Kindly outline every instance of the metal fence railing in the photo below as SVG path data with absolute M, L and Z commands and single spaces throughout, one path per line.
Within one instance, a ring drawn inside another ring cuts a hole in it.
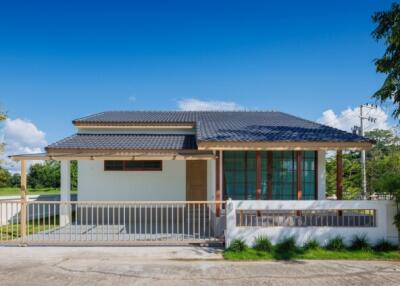
M 325 210 L 236 210 L 236 226 L 243 227 L 376 227 L 376 209 L 355 209 L 333 210 L 327 209 Z
M 215 213 L 216 205 L 225 202 L 203 201 L 150 201 L 146 202 L 138 201 L 95 201 L 91 202 L 87 201 L 64 202 L 54 201 L 0 201 L 0 242 L 28 243 L 39 242 L 45 243 L 50 242 L 60 242 L 64 243 L 73 242 L 112 242 L 161 241 L 170 242 L 198 242 L 219 241 L 222 237 L 223 233 Z

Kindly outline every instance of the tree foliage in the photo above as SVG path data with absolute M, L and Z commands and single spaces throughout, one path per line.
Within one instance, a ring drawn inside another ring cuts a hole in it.
M 372 36 L 378 41 L 383 41 L 386 47 L 386 49 L 382 57 L 375 60 L 376 72 L 386 74 L 386 78 L 381 88 L 372 96 L 382 102 L 388 101 L 392 101 L 395 105 L 393 113 L 394 117 L 398 118 L 400 115 L 400 5 L 397 3 L 393 3 L 390 10 L 375 13 L 372 17 L 373 22 L 377 25 L 375 29 L 372 33 Z
M 60 188 L 60 161 L 47 161 L 43 163 L 38 163 L 30 166 L 27 177 L 28 183 L 28 187 L 33 189 L 46 188 Z M 1 167 L 0 168 L 0 187 L 20 187 L 20 174 L 16 173 L 12 174 L 7 170 Z M 76 190 L 77 188 L 77 161 L 71 161 L 71 189 Z
M 28 175 L 28 186 L 35 189 L 40 188 L 60 188 L 60 161 L 47 161 L 42 164 L 37 164 L 31 165 Z M 77 186 L 77 161 L 71 161 L 71 188 L 76 190 Z
M 400 187 L 395 187 L 400 180 L 400 138 L 396 136 L 389 130 L 374 130 L 366 133 L 366 136 L 376 141 L 376 143 L 372 149 L 367 152 L 367 162 L 366 167 L 368 194 L 383 193 L 391 193 L 394 195 Z M 354 199 L 360 197 L 361 191 L 361 169 L 359 152 L 351 152 L 343 154 L 343 167 L 344 171 L 343 180 L 344 193 L 343 195 L 345 199 Z M 332 197 L 336 192 L 336 160 L 335 156 L 328 157 L 326 166 L 327 172 L 327 176 L 326 180 L 327 186 L 327 195 Z

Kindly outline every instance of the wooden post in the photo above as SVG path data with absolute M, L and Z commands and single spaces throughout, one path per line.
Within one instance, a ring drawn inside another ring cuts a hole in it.
M 215 199 L 216 201 L 220 201 L 221 199 L 221 191 L 220 172 L 220 164 L 221 160 L 220 157 L 221 151 L 217 151 L 216 156 L 216 190 Z M 220 215 L 220 211 L 221 207 L 219 203 L 217 203 L 216 206 L 216 216 L 219 217 Z
M 295 151 L 296 157 L 297 177 L 297 185 L 296 190 L 297 188 L 297 200 L 302 200 L 302 160 L 302 151 Z
M 337 200 L 342 200 L 343 198 L 343 164 L 342 151 L 340 150 L 338 150 L 336 156 L 336 164 L 337 162 L 336 171 L 336 194 Z
M 319 174 L 318 167 L 319 169 L 318 160 L 318 151 L 315 151 L 314 154 L 315 158 L 314 162 L 315 166 L 315 173 L 314 177 L 315 185 L 315 192 L 314 199 L 317 200 L 318 200 L 318 186 L 319 188 L 318 182 L 319 178 Z
M 260 200 L 261 198 L 262 193 L 261 186 L 261 174 L 262 170 L 261 161 L 261 155 L 260 151 L 256 151 L 256 200 Z
M 273 199 L 272 186 L 273 188 L 272 179 L 273 178 L 272 171 L 272 164 L 273 156 L 272 151 L 267 151 L 267 184 L 268 200 L 272 200 Z
M 20 161 L 21 167 L 20 165 L 21 171 L 20 187 L 21 205 L 20 228 L 20 230 L 22 241 L 24 241 L 26 237 L 27 231 L 27 226 L 26 228 L 27 222 L 27 184 L 26 167 L 26 163 L 25 159 Z

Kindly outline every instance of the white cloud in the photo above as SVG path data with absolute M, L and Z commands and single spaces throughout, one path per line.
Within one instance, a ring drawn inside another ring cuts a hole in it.
M 187 111 L 204 111 L 208 110 L 211 111 L 223 111 L 242 110 L 245 108 L 241 106 L 234 102 L 228 101 L 205 101 L 192 98 L 186 98 L 188 99 L 183 99 L 178 101 L 178 106 L 180 110 Z
M 43 148 L 48 144 L 45 138 L 45 133 L 37 128 L 32 122 L 18 118 L 16 119 L 5 119 L 4 127 L 1 131 L 3 139 L 5 146 L 3 157 L 3 165 L 12 172 L 19 172 L 19 166 L 16 162 L 9 159 L 8 156 L 14 154 L 21 154 L 38 153 L 43 152 Z
M 128 101 L 132 103 L 136 101 L 136 97 L 134 96 L 129 96 L 128 99 Z
M 360 107 L 354 108 L 348 108 L 340 112 L 340 114 L 336 114 L 333 110 L 330 109 L 323 112 L 322 117 L 317 121 L 323 124 L 343 130 L 347 131 L 351 131 L 352 127 L 360 125 Z M 389 115 L 385 111 L 378 107 L 377 109 L 366 109 L 364 115 L 368 117 L 374 118 L 377 120 L 374 122 L 364 121 L 364 127 L 365 131 L 369 131 L 375 129 L 389 129 L 390 127 L 388 121 Z

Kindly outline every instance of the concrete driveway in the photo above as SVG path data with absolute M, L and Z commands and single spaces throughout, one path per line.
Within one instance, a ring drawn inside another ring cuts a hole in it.
M 0 285 L 155 285 L 271 285 L 324 285 L 400 285 L 400 262 L 334 261 L 261 262 L 228 262 L 222 260 L 220 250 L 209 248 L 189 247 L 38 247 L 0 247 Z

